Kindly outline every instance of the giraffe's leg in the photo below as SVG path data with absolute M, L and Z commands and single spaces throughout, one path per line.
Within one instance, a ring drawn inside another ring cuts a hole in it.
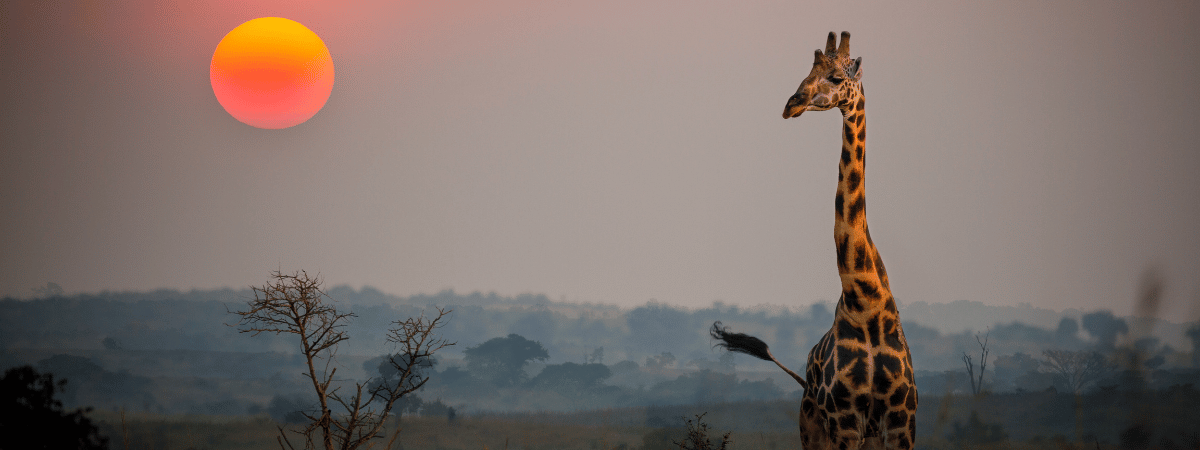
M 864 446 L 864 440 L 862 434 L 857 430 L 851 430 L 841 429 L 843 430 L 838 430 L 833 447 L 838 450 L 861 450 Z
M 914 448 L 915 440 L 915 436 L 916 418 L 915 414 L 903 409 L 889 411 L 886 418 L 886 450 L 909 450 Z
M 805 450 L 831 450 L 832 446 L 829 437 L 829 431 L 826 427 L 826 421 L 825 414 L 817 408 L 813 399 L 806 396 L 802 402 L 801 411 L 799 415 L 799 426 L 801 442 L 801 448 Z
M 863 450 L 884 450 L 883 436 L 874 436 L 865 438 L 863 444 L 861 448 Z

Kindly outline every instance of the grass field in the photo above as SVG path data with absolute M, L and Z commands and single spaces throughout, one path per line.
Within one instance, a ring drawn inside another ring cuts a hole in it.
M 399 425 L 400 432 L 392 448 L 410 450 L 504 449 L 525 450 L 655 450 L 677 448 L 671 441 L 682 441 L 685 434 L 684 419 L 703 414 L 713 440 L 719 442 L 721 433 L 730 432 L 730 449 L 799 449 L 795 400 L 775 401 L 597 410 L 567 413 L 477 413 L 454 418 L 409 416 L 387 423 L 386 436 L 374 442 L 373 449 L 385 449 L 389 438 Z M 1200 436 L 1194 430 L 1196 398 L 1175 392 L 1175 399 L 1164 395 L 1158 405 L 1130 403 L 1127 395 L 1085 396 L 1076 401 L 1073 396 L 1048 393 L 981 397 L 930 397 L 922 400 L 917 449 L 1083 449 L 1152 448 L 1170 450 L 1200 448 Z M 278 424 L 266 416 L 238 416 L 168 415 L 148 413 L 124 413 L 108 411 L 90 413 L 114 449 L 277 449 Z

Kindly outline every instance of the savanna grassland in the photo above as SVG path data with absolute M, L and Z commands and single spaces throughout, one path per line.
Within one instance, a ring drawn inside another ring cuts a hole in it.
M 1129 448 L 1200 449 L 1200 437 L 1195 426 L 1195 405 L 1200 404 L 1200 392 L 1186 386 L 1170 392 L 1100 392 L 1079 396 L 1051 392 L 970 396 L 927 396 L 921 403 L 918 449 L 1124 449 Z M 571 413 L 481 413 L 450 418 L 412 415 L 387 422 L 384 436 L 376 440 L 373 448 L 466 450 L 492 449 L 550 450 L 671 449 L 686 436 L 684 419 L 702 415 L 714 445 L 729 431 L 729 449 L 791 449 L 799 447 L 795 401 L 780 400 L 641 408 L 606 409 Z M 114 412 L 92 412 L 113 449 L 251 449 L 277 448 L 278 424 L 267 415 L 249 416 L 173 415 L 128 413 Z M 391 446 L 387 446 L 398 425 L 400 430 Z

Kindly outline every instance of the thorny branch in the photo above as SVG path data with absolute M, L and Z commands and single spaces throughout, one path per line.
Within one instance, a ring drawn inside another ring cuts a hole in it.
M 437 314 L 394 321 L 395 327 L 388 330 L 387 341 L 397 347 L 398 354 L 388 359 L 398 372 L 398 379 L 393 383 L 381 379 L 366 383 L 356 383 L 349 398 L 342 397 L 332 385 L 336 368 L 329 368 L 338 344 L 350 338 L 344 330 L 347 321 L 356 314 L 338 312 L 330 297 L 322 290 L 323 281 L 302 271 L 286 274 L 276 271 L 271 273 L 273 281 L 260 287 L 253 287 L 254 299 L 248 301 L 248 311 L 229 311 L 239 316 L 239 331 L 254 336 L 263 333 L 288 333 L 298 335 L 307 365 L 306 377 L 310 379 L 319 402 L 319 411 L 300 411 L 309 422 L 303 429 L 293 431 L 304 438 L 304 449 L 316 448 L 314 438 L 319 436 L 323 448 L 327 450 L 338 448 L 345 450 L 355 449 L 380 435 L 384 422 L 398 400 L 422 387 L 429 378 L 421 371 L 439 349 L 455 344 L 436 336 L 435 332 L 444 325 L 451 310 L 436 308 Z M 296 449 L 280 426 L 279 446 L 286 450 Z M 330 408 L 330 401 L 340 405 L 344 412 L 335 417 Z M 316 359 L 324 359 L 324 365 L 318 375 Z M 383 404 L 379 412 L 368 407 L 375 402 Z

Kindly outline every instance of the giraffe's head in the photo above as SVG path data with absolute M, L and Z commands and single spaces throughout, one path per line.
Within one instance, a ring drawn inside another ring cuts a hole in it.
M 825 51 L 816 50 L 814 63 L 811 72 L 802 82 L 794 95 L 788 99 L 783 115 L 785 119 L 799 116 L 805 111 L 820 111 L 837 107 L 842 108 L 855 103 L 862 94 L 860 79 L 863 73 L 860 68 L 861 58 L 850 59 L 849 54 L 849 45 L 850 33 L 842 32 L 839 46 L 834 32 L 829 32 Z

